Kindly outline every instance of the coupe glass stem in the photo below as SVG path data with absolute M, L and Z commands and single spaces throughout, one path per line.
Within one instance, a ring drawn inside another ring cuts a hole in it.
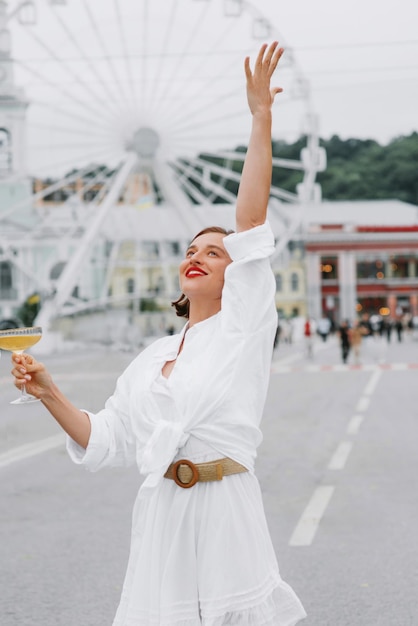
M 26 385 L 24 382 L 21 388 L 21 401 L 27 401 L 29 398 L 29 396 L 26 391 Z M 13 353 L 19 355 L 23 354 L 24 351 L 22 350 L 18 350 L 20 351 L 16 351 Z
M 21 393 L 18 399 L 17 399 L 9 403 L 12 404 L 26 404 L 36 402 L 40 401 L 39 400 L 39 399 L 27 393 L 26 389 L 26 385 L 24 382 L 21 388 Z M 14 353 L 19 355 L 24 353 L 24 350 L 15 350 Z

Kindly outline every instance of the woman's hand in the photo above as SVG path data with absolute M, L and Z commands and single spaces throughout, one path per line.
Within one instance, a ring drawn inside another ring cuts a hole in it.
M 244 64 L 247 84 L 247 97 L 250 110 L 253 115 L 271 110 L 274 99 L 277 94 L 284 90 L 280 87 L 270 87 L 271 78 L 275 70 L 284 51 L 283 48 L 278 47 L 277 41 L 268 46 L 264 43 L 260 50 L 256 60 L 253 73 L 250 69 L 250 58 L 246 56 Z
M 52 388 L 53 382 L 51 377 L 43 364 L 39 362 L 32 356 L 28 354 L 13 354 L 12 357 L 13 368 L 11 372 L 14 377 L 14 385 L 20 389 L 24 383 L 28 393 L 40 399 L 48 393 L 48 390 Z
M 25 383 L 28 393 L 40 399 L 44 405 L 60 425 L 74 441 L 84 448 L 87 448 L 91 431 L 91 425 L 88 415 L 71 404 L 68 400 L 55 385 L 49 373 L 43 364 L 37 361 L 30 354 L 12 354 L 13 368 L 11 372 L 15 379 L 14 382 L 19 389 Z

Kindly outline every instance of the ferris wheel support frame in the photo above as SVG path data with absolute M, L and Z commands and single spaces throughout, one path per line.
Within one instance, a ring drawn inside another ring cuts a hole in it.
M 60 311 L 69 297 L 77 281 L 82 264 L 99 230 L 110 210 L 118 198 L 129 174 L 136 163 L 138 158 L 136 153 L 130 152 L 122 165 L 116 177 L 112 186 L 104 200 L 99 206 L 96 214 L 86 229 L 75 253 L 65 267 L 57 284 L 57 289 L 54 295 L 44 303 L 36 319 L 36 324 L 40 325 L 47 329 L 49 328 L 52 320 Z

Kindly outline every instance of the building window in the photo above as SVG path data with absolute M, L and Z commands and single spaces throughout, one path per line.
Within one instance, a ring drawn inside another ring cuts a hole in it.
M 181 252 L 181 247 L 179 242 L 177 241 L 170 241 L 169 244 L 170 254 L 173 256 L 179 256 Z
M 281 292 L 283 288 L 283 279 L 281 274 L 277 274 L 275 275 L 276 285 L 276 290 L 277 292 Z
M 322 280 L 334 280 L 338 279 L 338 261 L 337 257 L 321 257 L 321 265 L 320 267 Z
M 410 259 L 409 257 L 398 255 L 394 256 L 391 256 L 389 261 L 390 263 L 390 272 L 392 277 L 397 278 L 405 278 L 409 277 L 409 269 L 410 261 L 415 259 Z
M 357 262 L 357 279 L 366 279 L 381 280 L 387 277 L 387 273 L 386 262 L 380 259 L 362 259 Z
M 135 279 L 133 278 L 128 278 L 126 282 L 126 292 L 131 294 L 135 292 Z
M 0 289 L 3 290 L 10 289 L 12 286 L 12 270 L 11 265 L 8 261 L 0 262 Z
M 291 291 L 294 292 L 298 291 L 299 289 L 299 275 L 295 272 L 294 271 L 291 275 Z
M 145 259 L 150 260 L 155 260 L 159 258 L 159 242 L 155 241 L 144 241 L 142 244 L 143 254 Z
M 11 143 L 10 132 L 4 128 L 0 128 L 0 175 L 10 173 L 12 170 L 12 156 Z

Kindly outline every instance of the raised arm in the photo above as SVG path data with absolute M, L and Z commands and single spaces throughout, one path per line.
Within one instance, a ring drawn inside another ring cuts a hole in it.
M 278 42 L 274 42 L 269 46 L 263 45 L 258 54 L 253 71 L 251 71 L 249 56 L 245 60 L 245 68 L 248 104 L 252 115 L 252 127 L 237 198 L 236 211 L 236 226 L 237 232 L 244 231 L 264 223 L 266 219 L 271 182 L 272 164 L 272 148 L 271 143 L 272 105 L 276 94 L 283 90 L 279 87 L 270 87 L 271 78 L 283 53 L 283 48 L 278 47 Z

